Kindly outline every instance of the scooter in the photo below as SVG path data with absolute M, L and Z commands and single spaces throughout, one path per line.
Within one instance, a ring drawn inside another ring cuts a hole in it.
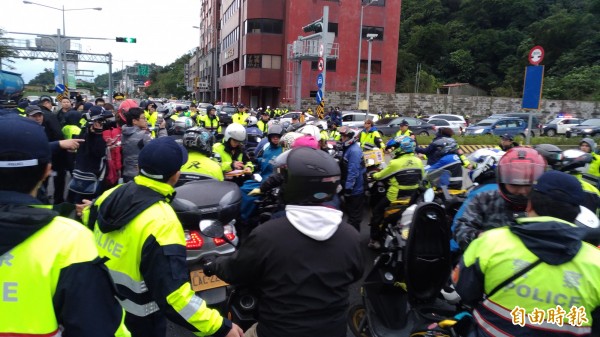
M 249 288 L 237 286 L 227 285 L 227 298 L 221 312 L 245 331 L 249 328 L 257 321 L 256 317 L 257 305 L 258 302 L 256 297 Z M 207 221 L 201 221 L 199 226 L 200 232 L 203 236 L 217 240 L 223 240 L 236 249 L 239 243 L 229 240 L 227 233 L 222 226 L 215 222 Z
M 186 242 L 187 257 L 186 262 L 190 271 L 190 278 L 193 290 L 211 307 L 224 310 L 228 298 L 227 291 L 228 284 L 214 276 L 210 277 L 205 276 L 202 269 L 203 258 L 210 256 L 232 254 L 239 240 L 236 231 L 235 224 L 239 216 L 242 195 L 239 188 L 235 183 L 209 179 L 190 182 L 175 188 L 176 197 L 171 204 L 183 226 Z M 214 228 L 221 228 L 223 235 L 217 236 L 209 236 L 201 229 L 209 227 Z
M 375 260 L 372 268 L 361 287 L 362 303 L 352 307 L 348 314 L 348 326 L 355 336 L 381 337 L 390 336 L 458 336 L 455 326 L 459 320 L 453 317 L 460 311 L 458 307 L 442 299 L 441 290 L 446 285 L 449 278 L 451 266 L 450 247 L 450 228 L 446 218 L 446 212 L 443 207 L 432 201 L 435 196 L 432 188 L 425 192 L 424 201 L 418 204 L 409 220 L 405 217 L 398 223 L 386 223 L 385 228 L 385 239 L 380 253 Z

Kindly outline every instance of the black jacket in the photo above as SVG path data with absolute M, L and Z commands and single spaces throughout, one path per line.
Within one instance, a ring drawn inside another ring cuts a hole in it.
M 295 337 L 346 337 L 346 314 L 349 296 L 348 290 L 350 285 L 361 278 L 364 268 L 360 248 L 359 235 L 355 229 L 341 220 L 341 212 L 317 206 L 309 207 L 310 211 L 299 210 L 295 218 L 308 219 L 312 224 L 313 233 L 306 234 L 297 228 L 304 226 L 296 221 L 294 226 L 290 220 L 289 205 L 286 210 L 287 217 L 272 220 L 254 229 L 239 250 L 231 256 L 218 258 L 215 263 L 216 274 L 230 284 L 248 286 L 258 295 L 258 323 L 257 332 L 260 337 L 274 337 L 278 336 Z M 312 234 L 328 227 L 330 234 L 314 239 Z M 339 212 L 339 220 L 329 220 L 337 216 Z

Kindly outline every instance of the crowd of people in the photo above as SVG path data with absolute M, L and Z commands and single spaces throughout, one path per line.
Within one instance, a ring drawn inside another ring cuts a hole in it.
M 584 207 L 599 215 L 600 195 L 595 184 L 584 183 L 584 172 L 598 177 L 600 163 L 593 139 L 582 139 L 577 153 L 568 153 L 546 146 L 522 147 L 506 134 L 498 147 L 469 160 L 459 148 L 451 129 L 441 128 L 429 146 L 420 148 L 404 121 L 392 139 L 386 143 L 370 119 L 365 120 L 362 131 L 342 125 L 339 108 L 313 123 L 307 123 L 299 116 L 285 126 L 269 108 L 255 116 L 241 103 L 228 126 L 220 122 L 213 105 L 200 112 L 195 105 L 161 113 L 154 102 L 118 101 L 113 105 L 100 100 L 76 110 L 69 99 L 62 99 L 60 109 L 53 110 L 51 100 L 41 96 L 39 103 L 21 105 L 16 111 L 0 116 L 0 230 L 0 281 L 2 288 L 0 335 L 97 336 L 166 336 L 167 319 L 201 336 L 345 336 L 350 285 L 361 279 L 365 268 L 359 235 L 364 214 L 369 204 L 365 202 L 370 181 L 387 181 L 387 193 L 370 208 L 368 248 L 380 250 L 385 239 L 382 225 L 385 209 L 394 201 L 415 195 L 429 171 L 440 169 L 449 171 L 448 188 L 462 190 L 464 168 L 476 185 L 457 214 L 452 225 L 456 263 L 452 281 L 463 302 L 473 308 L 472 336 L 525 335 L 546 336 L 591 335 L 600 301 L 600 288 L 595 281 L 600 275 L 600 255 L 591 231 L 577 220 Z M 244 195 L 239 230 L 241 245 L 234 255 L 205 260 L 204 274 L 215 275 L 229 283 L 250 285 L 258 294 L 258 322 L 245 332 L 193 293 L 186 264 L 186 240 L 181 224 L 170 204 L 180 184 L 202 178 L 236 181 Z M 575 325 L 565 315 L 559 324 L 511 323 L 515 308 L 547 311 L 561 306 L 568 311 L 573 307 L 588 314 Z M 279 186 L 281 210 L 261 226 L 253 222 L 256 198 Z M 368 171 L 364 153 L 375 150 L 390 155 L 389 163 L 381 171 Z M 48 195 L 48 178 L 53 175 L 54 194 Z

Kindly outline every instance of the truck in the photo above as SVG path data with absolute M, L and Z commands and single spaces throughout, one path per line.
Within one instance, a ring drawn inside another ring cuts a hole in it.
M 24 88 L 24 82 L 20 74 L 3 70 L 0 70 L 0 107 L 6 108 L 15 107 L 21 98 L 23 94 Z

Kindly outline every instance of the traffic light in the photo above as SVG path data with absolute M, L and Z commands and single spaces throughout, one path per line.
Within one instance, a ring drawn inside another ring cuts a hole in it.
M 308 33 L 309 32 L 314 32 L 318 33 L 323 31 L 322 26 L 323 28 L 323 18 L 321 18 L 303 27 L 303 31 Z
M 132 43 L 136 43 L 136 38 L 126 37 L 116 37 L 116 42 Z

